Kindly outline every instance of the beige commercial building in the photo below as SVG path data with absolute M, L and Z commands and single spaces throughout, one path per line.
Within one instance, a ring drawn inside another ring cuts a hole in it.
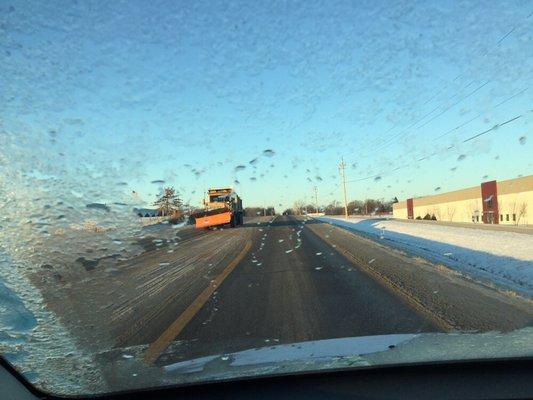
M 516 225 L 533 225 L 533 175 L 502 181 L 494 181 L 484 182 L 478 186 L 435 195 L 409 199 L 393 204 L 393 217 L 401 219 L 419 219 L 430 218 L 442 221 Z

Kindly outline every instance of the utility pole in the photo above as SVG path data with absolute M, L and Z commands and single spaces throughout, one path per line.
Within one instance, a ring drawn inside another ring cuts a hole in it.
M 344 200 L 345 218 L 348 219 L 347 199 L 346 186 L 346 181 L 345 172 L 346 164 L 343 159 L 344 158 L 341 158 L 341 162 L 339 165 L 339 170 L 341 175 L 342 181 L 343 186 Z
M 318 187 L 316 186 L 314 186 L 315 200 L 315 212 L 317 213 L 319 212 L 318 205 Z

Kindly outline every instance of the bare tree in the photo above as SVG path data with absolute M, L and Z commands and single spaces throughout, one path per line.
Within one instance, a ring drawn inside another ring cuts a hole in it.
M 301 200 L 296 200 L 293 205 L 293 211 L 295 215 L 301 215 L 305 206 L 305 203 Z
M 509 212 L 511 215 L 516 214 L 516 213 L 518 206 L 516 201 L 513 201 L 508 208 Z
M 470 214 L 468 217 L 468 219 L 472 218 L 473 222 L 476 222 L 475 218 L 479 216 L 480 214 L 480 208 L 481 208 L 478 201 L 474 200 L 469 203 L 468 208 L 470 212 Z
M 527 203 L 524 201 L 518 205 L 517 216 L 516 221 L 516 225 L 518 225 L 521 219 L 527 215 Z
M 364 205 L 363 201 L 357 200 L 355 200 L 348 203 L 348 212 L 350 215 L 355 214 L 362 214 L 364 210 Z
M 323 208 L 326 215 L 340 215 L 344 213 L 344 208 L 338 201 L 334 200 L 330 204 Z
M 455 214 L 456 210 L 455 206 L 452 206 L 448 205 L 447 208 L 447 216 L 449 221 L 453 221 L 453 218 Z
M 434 206 L 433 208 L 432 215 L 434 215 L 439 221 L 442 220 L 441 210 L 440 207 Z
M 318 211 L 318 210 L 314 204 L 307 204 L 305 207 L 308 213 L 317 213 Z
M 253 217 L 260 216 L 271 216 L 275 215 L 275 209 L 272 205 L 268 207 L 245 207 L 244 212 L 245 216 Z
M 364 202 L 364 214 L 368 215 L 373 214 L 377 211 L 375 210 L 378 209 L 378 204 L 377 200 L 373 199 L 366 199 Z

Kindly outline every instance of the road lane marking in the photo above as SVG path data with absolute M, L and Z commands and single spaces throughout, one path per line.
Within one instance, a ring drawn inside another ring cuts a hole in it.
M 234 269 L 239 264 L 249 251 L 252 245 L 252 241 L 248 240 L 242 250 L 210 284 L 202 292 L 185 310 L 147 349 L 144 355 L 144 360 L 148 363 L 154 363 L 157 359 L 180 333 L 200 310 L 211 296 Z
M 457 329 L 452 322 L 447 320 L 444 316 L 437 314 L 415 295 L 391 279 L 372 265 L 375 259 L 370 260 L 373 262 L 365 262 L 365 260 L 346 249 L 342 246 L 337 245 L 336 251 L 347 259 L 357 268 L 371 277 L 378 283 L 380 283 L 408 303 L 417 311 L 433 321 L 439 328 L 446 332 L 449 332 Z M 329 238 L 321 238 L 321 235 L 313 228 L 309 229 L 319 238 L 331 246 L 333 240 Z M 338 232 L 342 232 L 353 236 L 358 239 L 369 240 L 352 232 L 340 229 Z M 384 246 L 377 243 L 378 249 Z
M 133 322 L 133 324 L 124 332 L 118 337 L 116 342 L 119 347 L 127 346 L 128 341 L 135 335 L 136 335 L 141 331 L 152 321 L 161 315 L 169 304 L 177 298 L 176 292 L 164 298 L 158 306 L 154 308 L 152 312 L 144 315 L 139 319 Z M 134 312 L 133 307 L 141 304 L 142 295 L 140 295 L 132 300 L 139 300 L 134 304 L 128 306 L 128 314 Z M 116 321 L 120 317 L 120 315 L 111 318 Z M 201 258 L 209 253 L 204 253 L 198 257 Z M 139 290 L 143 293 L 146 291 Z

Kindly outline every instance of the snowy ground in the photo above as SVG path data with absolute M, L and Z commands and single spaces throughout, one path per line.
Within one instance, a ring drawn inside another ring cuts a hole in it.
M 411 254 L 423 257 L 431 261 L 440 263 L 462 272 L 472 277 L 503 288 L 511 290 L 533 299 L 533 235 L 510 232 L 424 224 L 406 223 L 399 221 L 377 218 L 365 218 L 345 220 L 337 217 L 319 217 L 320 220 L 363 233 L 370 238 L 378 240 L 389 246 L 397 248 Z

